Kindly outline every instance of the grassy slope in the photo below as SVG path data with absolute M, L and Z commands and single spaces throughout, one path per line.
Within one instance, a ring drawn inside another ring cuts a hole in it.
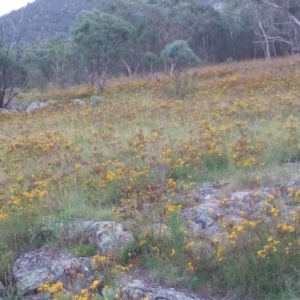
M 124 81 L 113 83 L 104 94 L 108 102 L 96 108 L 77 105 L 68 100 L 87 97 L 91 92 L 87 90 L 73 90 L 54 93 L 47 96 L 60 101 L 32 114 L 23 113 L 0 116 L 0 231 L 0 266 L 2 274 L 8 270 L 17 254 L 50 242 L 58 242 L 64 247 L 70 246 L 54 237 L 52 230 L 55 222 L 81 218 L 97 220 L 122 220 L 129 227 L 140 228 L 134 231 L 138 241 L 133 248 L 135 259 L 120 257 L 117 264 L 147 267 L 155 279 L 169 278 L 165 284 L 182 287 L 193 288 L 201 286 L 226 294 L 231 293 L 238 298 L 269 299 L 295 299 L 298 295 L 298 270 L 294 268 L 298 263 L 299 229 L 288 233 L 289 239 L 285 240 L 275 231 L 262 225 L 255 229 L 264 237 L 249 247 L 248 241 L 253 234 L 251 224 L 235 239 L 234 261 L 232 243 L 225 247 L 218 241 L 208 244 L 189 235 L 175 215 L 179 207 L 187 205 L 188 194 L 197 183 L 219 179 L 230 180 L 232 190 L 249 186 L 271 186 L 297 170 L 286 167 L 283 163 L 299 161 L 300 155 L 300 100 L 300 60 L 295 58 L 274 60 L 270 62 L 254 61 L 207 67 L 184 74 L 179 80 L 162 77 L 151 81 Z M 155 222 L 164 222 L 172 227 L 175 239 L 155 238 L 147 233 L 147 226 Z M 271 257 L 260 258 L 257 252 L 269 243 L 270 234 L 282 242 Z M 280 294 L 276 277 L 281 277 Z M 299 218 L 294 218 L 292 226 L 296 227 Z M 150 202 L 151 214 L 146 210 Z

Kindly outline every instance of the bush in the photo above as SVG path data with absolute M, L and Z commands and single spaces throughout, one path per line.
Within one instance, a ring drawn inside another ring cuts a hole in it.
M 104 97 L 98 96 L 92 96 L 90 99 L 90 105 L 93 107 L 95 107 L 103 104 L 106 103 L 106 99 Z

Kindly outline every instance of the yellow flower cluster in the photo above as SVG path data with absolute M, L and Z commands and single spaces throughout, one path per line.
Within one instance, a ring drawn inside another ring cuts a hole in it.
M 257 252 L 258 257 L 263 258 L 267 257 L 270 253 L 275 252 L 278 250 L 278 246 L 280 243 L 280 241 L 278 240 L 273 239 L 273 237 L 269 237 L 268 240 L 268 244 L 263 247 L 264 248 L 258 251 Z

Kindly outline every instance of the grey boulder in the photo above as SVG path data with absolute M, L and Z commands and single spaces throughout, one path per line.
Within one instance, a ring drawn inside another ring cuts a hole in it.
M 48 104 L 44 102 L 34 102 L 32 103 L 27 107 L 26 112 L 31 113 L 36 110 L 43 107 L 46 107 Z
M 81 105 L 85 105 L 85 102 L 83 100 L 79 99 L 74 99 L 73 102 L 75 104 Z
M 91 234 L 90 238 L 96 245 L 100 254 L 104 255 L 110 252 L 115 252 L 121 247 L 126 245 L 134 240 L 132 233 L 126 230 L 122 224 L 113 222 L 104 221 L 102 222 L 97 222 L 93 224 L 88 228 Z
M 90 244 L 96 245 L 99 254 L 104 255 L 110 252 L 115 252 L 121 247 L 126 245 L 134 240 L 132 233 L 124 228 L 122 224 L 113 222 L 105 221 L 100 222 L 86 221 L 77 221 L 73 223 L 65 225 L 62 224 L 62 234 L 68 236 L 73 238 L 71 239 L 79 239 L 84 242 Z
M 139 300 L 143 299 L 156 300 L 195 300 L 194 296 L 170 288 L 152 287 L 145 283 L 141 280 L 133 280 L 128 282 L 121 287 L 121 292 L 122 300 Z M 197 299 L 201 300 L 203 299 L 196 298 Z
M 93 282 L 94 278 L 86 267 L 75 257 L 70 254 L 62 252 L 57 249 L 50 249 L 46 250 L 37 250 L 21 255 L 16 261 L 13 267 L 13 276 L 19 295 L 27 295 L 36 292 L 38 288 L 47 283 L 52 283 L 61 282 L 66 290 L 73 290 L 80 291 L 81 289 L 89 287 L 92 282 Z

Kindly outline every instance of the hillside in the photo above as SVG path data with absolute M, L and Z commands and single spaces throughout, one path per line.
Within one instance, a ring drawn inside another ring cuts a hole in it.
M 47 39 L 53 36 L 56 36 L 64 38 L 68 37 L 70 28 L 76 19 L 76 16 L 83 10 L 89 10 L 93 8 L 93 6 L 85 0 L 36 0 L 25 7 L 14 11 L 1 17 L 0 21 L 3 25 L 5 35 L 7 39 L 14 36 L 15 28 L 19 28 L 18 36 L 20 36 L 22 42 L 26 43 L 30 43 Z
M 3 24 L 4 29 L 4 33 L 7 39 L 15 36 L 16 32 L 16 28 L 19 29 L 18 34 L 22 42 L 26 44 L 47 39 L 54 36 L 64 38 L 68 37 L 71 26 L 73 25 L 77 15 L 83 10 L 92 10 L 95 6 L 91 1 L 85 0 L 36 0 L 32 3 L 30 3 L 25 7 L 14 11 L 1 17 L 0 18 L 0 24 Z M 223 3 L 225 1 L 203 0 L 198 1 L 207 4 Z
M 157 299 L 176 300 L 299 299 L 300 192 L 299 159 L 300 136 L 299 99 L 300 62 L 299 56 L 269 61 L 260 60 L 210 66 L 192 70 L 177 79 L 164 76 L 151 80 L 117 78 L 98 98 L 93 90 L 84 88 L 70 89 L 39 95 L 39 99 L 52 99 L 39 108 L 28 112 L 10 112 L 0 115 L 0 264 L 0 275 L 3 279 L 13 265 L 12 275 L 20 298 L 13 298 L 13 287 L 0 289 L 0 296 L 4 299 L 46 299 L 27 294 L 48 290 L 56 299 L 69 300 L 126 300 Z M 32 93 L 21 93 L 19 101 L 31 103 L 36 95 Z M 82 282 L 84 289 L 77 291 L 74 287 Z M 89 278 L 97 279 L 90 283 Z

